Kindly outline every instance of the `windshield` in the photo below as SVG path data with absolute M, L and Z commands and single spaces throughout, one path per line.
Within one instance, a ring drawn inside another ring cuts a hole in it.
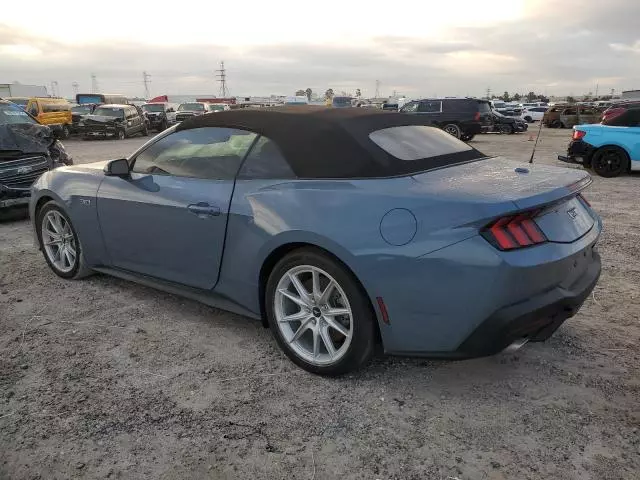
M 92 107 L 90 106 L 76 106 L 71 109 L 73 113 L 84 114 L 90 114 L 91 112 Z
M 142 105 L 142 110 L 146 112 L 164 112 L 164 105 L 162 104 L 144 104 L 146 105 Z
M 210 105 L 209 108 L 212 111 L 223 111 L 225 108 L 225 106 L 223 105 Z
M 38 123 L 23 110 L 19 106 L 10 104 L 0 104 L 0 125 L 7 124 L 36 124 Z
M 94 114 L 100 116 L 104 116 L 118 118 L 124 118 L 124 112 L 121 108 L 105 107 L 100 107 L 95 110 Z
M 204 111 L 205 109 L 203 104 L 199 103 L 183 103 L 178 107 L 178 111 Z

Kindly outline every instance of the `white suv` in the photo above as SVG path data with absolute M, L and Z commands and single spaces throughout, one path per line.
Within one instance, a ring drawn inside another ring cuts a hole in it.
M 537 121 L 541 121 L 545 112 L 549 107 L 537 106 L 532 107 L 525 107 L 522 112 L 521 118 L 527 122 L 530 123 Z

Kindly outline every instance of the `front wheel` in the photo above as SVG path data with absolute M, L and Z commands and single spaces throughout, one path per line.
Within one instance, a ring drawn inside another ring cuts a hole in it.
M 475 134 L 464 134 L 461 138 L 462 141 L 468 142 L 472 140 L 475 136 Z
M 512 127 L 508 125 L 504 124 L 498 126 L 498 132 L 501 134 L 509 134 L 513 133 Z
M 629 161 L 629 159 L 625 151 L 617 147 L 605 147 L 596 151 L 592 158 L 591 165 L 594 172 L 603 177 L 610 178 L 618 176 L 627 170 Z
M 268 280 L 265 295 L 265 308 L 269 325 L 276 340 L 285 353 L 295 364 L 312 373 L 331 376 L 339 375 L 358 369 L 368 361 L 373 353 L 375 338 L 375 318 L 366 295 L 351 273 L 342 264 L 323 252 L 312 248 L 305 248 L 294 251 L 282 258 L 274 268 Z
M 149 134 L 148 128 L 146 124 L 145 125 L 143 128 L 142 132 L 142 136 L 148 136 Z
M 36 226 L 38 239 L 46 261 L 55 274 L 66 279 L 77 279 L 85 277 L 91 273 L 84 260 L 82 249 L 76 232 L 67 214 L 54 202 L 50 201 L 44 205 L 37 215 Z
M 123 140 L 126 138 L 126 134 L 124 130 L 118 130 L 116 134 L 116 138 L 119 140 Z
M 532 123 L 533 121 L 532 117 L 528 116 L 524 117 L 524 120 L 528 123 Z
M 444 131 L 455 137 L 459 139 L 462 137 L 462 131 L 458 125 L 456 124 L 448 124 L 443 127 Z

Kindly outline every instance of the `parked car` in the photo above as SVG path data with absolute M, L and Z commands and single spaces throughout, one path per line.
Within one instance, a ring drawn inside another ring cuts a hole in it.
M 62 144 L 56 137 L 61 134 L 61 127 L 50 127 L 42 125 L 19 106 L 7 101 L 0 100 L 0 208 L 28 204 L 32 184 L 41 174 L 56 167 L 74 163 Z
M 399 112 L 420 115 L 427 122 L 442 129 L 457 138 L 467 141 L 471 140 L 477 133 L 491 131 L 493 125 L 491 105 L 489 101 L 471 98 L 436 98 L 413 101 L 406 104 L 401 108 Z
M 607 124 L 608 121 L 612 120 L 625 112 L 630 108 L 640 107 L 640 101 L 636 102 L 630 101 L 625 102 L 621 102 L 612 104 L 603 112 L 601 120 L 603 124 Z
M 353 99 L 351 97 L 345 96 L 334 96 L 332 100 L 332 106 L 335 108 L 345 108 L 352 107 L 352 103 Z M 397 105 L 396 103 L 396 107 L 397 109 Z
M 529 123 L 531 123 L 542 120 L 545 112 L 547 111 L 548 107 L 540 106 L 536 106 L 532 107 L 527 107 L 522 110 L 521 115 L 522 119 Z
M 55 125 L 60 126 L 63 138 L 68 138 L 71 132 L 72 120 L 71 105 L 66 99 L 51 97 L 33 97 L 27 102 L 26 110 L 30 115 L 37 119 L 40 124 L 45 125 Z
M 85 116 L 85 119 L 78 124 L 79 132 L 87 139 L 114 137 L 121 140 L 139 133 L 144 136 L 148 136 L 148 127 L 145 117 L 138 108 L 133 105 L 106 104 L 100 106 L 95 109 L 93 114 Z
M 357 369 L 370 358 L 377 340 L 387 353 L 459 359 L 494 354 L 509 346 L 546 340 L 565 320 L 575 314 L 595 286 L 600 272 L 600 259 L 595 246 L 601 231 L 600 219 L 579 193 L 592 182 L 586 171 L 541 165 L 521 166 L 506 159 L 489 157 L 438 129 L 422 125 L 422 117 L 370 109 L 296 106 L 250 110 L 243 109 L 192 118 L 164 131 L 129 157 L 59 169 L 44 174 L 35 184 L 29 210 L 45 260 L 60 278 L 77 279 L 97 271 L 152 286 L 263 321 L 291 361 L 309 371 L 330 376 Z
M 506 134 L 511 134 L 525 132 L 528 128 L 528 124 L 518 117 L 506 116 L 497 111 L 492 111 L 493 131 Z
M 567 106 L 567 105 L 550 107 L 543 115 L 543 124 L 548 127 L 553 128 L 572 128 L 575 124 L 590 123 L 595 123 L 600 122 L 601 114 L 596 108 L 576 105 Z
M 171 107 L 168 103 L 162 102 L 158 102 L 156 103 L 148 103 L 141 106 L 142 111 L 145 113 L 149 121 L 149 128 L 153 130 L 162 131 L 166 129 L 170 126 L 176 123 L 176 113 L 173 107 Z
M 72 117 L 72 124 L 70 128 L 70 133 L 75 134 L 80 132 L 79 124 L 84 121 L 87 115 L 91 115 L 94 111 L 97 106 L 96 104 L 83 104 L 71 107 Z
M 572 139 L 569 144 L 566 156 L 558 156 L 559 160 L 571 163 L 577 163 L 593 169 L 598 175 L 609 178 L 614 177 L 629 171 L 640 171 L 640 107 L 629 108 L 622 114 L 612 120 L 609 120 L 607 125 L 596 124 L 574 126 Z
M 176 121 L 179 122 L 183 121 L 192 117 L 202 115 L 209 112 L 206 102 L 187 102 L 179 105 L 176 114 Z
M 216 112 L 227 111 L 231 109 L 232 108 L 228 105 L 230 104 L 216 103 L 209 103 L 208 102 L 207 107 L 208 112 Z M 246 105 L 247 108 L 259 108 L 262 106 L 258 104 L 259 105 Z

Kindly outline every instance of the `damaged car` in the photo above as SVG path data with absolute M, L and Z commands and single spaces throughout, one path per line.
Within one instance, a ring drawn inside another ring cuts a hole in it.
M 69 165 L 73 163 L 61 142 L 56 139 L 62 133 L 59 128 L 52 128 L 41 124 L 18 106 L 9 102 L 0 100 L 0 208 L 28 204 L 31 186 L 41 174 L 58 166 Z
M 505 115 L 495 110 L 492 110 L 493 131 L 504 134 L 511 134 L 524 132 L 528 130 L 528 125 L 525 121 L 518 117 L 510 116 Z
M 78 123 L 78 129 L 85 139 L 102 138 L 115 138 L 122 140 L 138 133 L 144 136 L 148 136 L 148 125 L 144 116 L 134 105 L 126 105 L 110 104 L 97 107 L 91 115 L 86 115 L 84 119 Z
M 155 102 L 141 105 L 142 110 L 145 114 L 149 122 L 149 128 L 158 132 L 166 130 L 169 127 L 176 123 L 176 114 L 174 108 L 167 103 L 163 102 Z

